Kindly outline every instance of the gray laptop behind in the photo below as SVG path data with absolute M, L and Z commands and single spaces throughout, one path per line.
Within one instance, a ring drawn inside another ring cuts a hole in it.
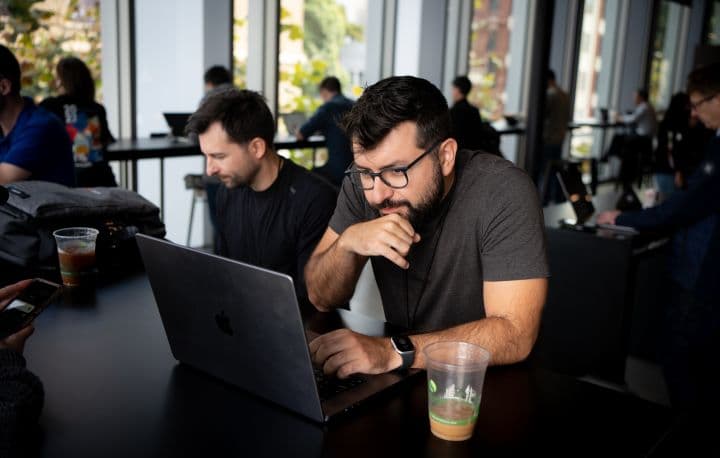
M 182 246 L 166 241 L 139 234 L 136 237 L 173 356 L 178 360 L 261 397 L 318 422 L 325 422 L 357 405 L 366 399 L 418 372 L 391 373 L 374 376 L 362 376 L 365 382 L 321 402 L 307 344 L 306 335 L 292 280 L 289 276 Z M 371 334 L 373 328 L 383 334 L 383 323 L 363 317 L 360 323 L 366 329 L 355 329 Z
M 288 135 L 295 135 L 296 131 L 306 122 L 308 118 L 304 113 L 300 112 L 291 112 L 293 113 L 280 114 L 283 120 L 287 129 Z

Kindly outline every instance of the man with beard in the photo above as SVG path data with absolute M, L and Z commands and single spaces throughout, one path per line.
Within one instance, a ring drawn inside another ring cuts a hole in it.
M 36 107 L 32 99 L 20 96 L 21 82 L 21 72 L 19 63 L 13 54 L 7 47 L 0 45 L 0 185 L 23 180 L 36 180 L 49 181 L 74 187 L 75 179 L 74 159 L 70 139 L 61 121 L 45 109 Z
M 426 80 L 408 76 L 387 78 L 368 88 L 345 119 L 345 129 L 353 145 L 354 161 L 349 170 L 328 228 L 304 270 L 310 301 L 320 310 L 328 310 L 349 300 L 365 261 L 371 260 L 388 321 L 411 330 L 411 335 L 388 338 L 369 337 L 344 329 L 323 335 L 309 343 L 313 360 L 327 372 L 345 377 L 353 373 L 380 373 L 399 368 L 424 368 L 423 347 L 440 340 L 458 340 L 479 344 L 490 351 L 492 364 L 507 364 L 526 359 L 535 341 L 546 293 L 548 272 L 543 231 L 543 219 L 534 185 L 525 172 L 497 155 L 460 150 L 451 135 L 449 108 L 441 92 Z
M 228 89 L 209 96 L 189 120 L 186 132 L 198 135 L 201 150 L 207 159 L 206 171 L 208 176 L 218 176 L 224 185 L 218 190 L 217 207 L 218 251 L 220 255 L 290 275 L 294 279 L 297 296 L 301 299 L 306 297 L 303 275 L 304 266 L 326 227 L 334 207 L 335 193 L 331 186 L 309 172 L 277 154 L 273 146 L 275 123 L 268 107 L 260 94 L 246 90 Z

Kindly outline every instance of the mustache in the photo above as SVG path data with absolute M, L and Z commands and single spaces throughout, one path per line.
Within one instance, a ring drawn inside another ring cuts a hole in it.
M 378 209 L 389 208 L 394 208 L 402 206 L 405 206 L 411 208 L 410 202 L 406 200 L 395 200 L 387 199 L 381 203 L 377 206 Z

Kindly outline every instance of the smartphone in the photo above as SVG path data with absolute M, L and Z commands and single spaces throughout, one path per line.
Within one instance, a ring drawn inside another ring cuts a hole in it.
M 5 338 L 19 331 L 30 324 L 47 306 L 55 300 L 63 288 L 59 285 L 39 278 L 36 278 L 7 305 L 4 309 L 0 311 L 0 340 Z

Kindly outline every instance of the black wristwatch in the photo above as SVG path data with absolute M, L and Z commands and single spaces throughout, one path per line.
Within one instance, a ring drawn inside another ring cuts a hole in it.
M 411 367 L 415 358 L 415 348 L 409 337 L 400 335 L 398 336 L 392 336 L 390 339 L 392 345 L 394 349 L 402 358 L 402 364 L 398 369 L 407 369 Z

